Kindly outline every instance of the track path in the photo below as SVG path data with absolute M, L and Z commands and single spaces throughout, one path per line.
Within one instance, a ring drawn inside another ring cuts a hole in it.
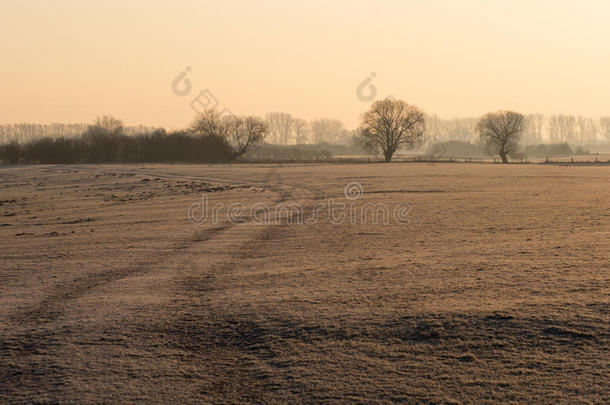
M 45 288 L 36 301 L 8 309 L 2 323 L 4 327 L 0 334 L 0 364 L 2 364 L 0 398 L 21 401 L 78 401 L 94 398 L 104 398 L 108 394 L 125 399 L 137 399 L 142 389 L 149 394 L 155 391 L 155 382 L 164 381 L 164 387 L 157 398 L 168 400 L 181 397 L 185 400 L 205 396 L 205 392 L 192 392 L 174 368 L 176 359 L 168 363 L 166 356 L 179 357 L 181 366 L 187 371 L 202 365 L 184 356 L 206 357 L 211 354 L 203 348 L 215 347 L 217 343 L 204 338 L 218 339 L 218 334 L 206 334 L 205 329 L 216 322 L 210 293 L 223 291 L 222 279 L 257 255 L 260 245 L 272 238 L 289 236 L 290 219 L 261 225 L 244 216 L 243 221 L 229 221 L 225 218 L 218 224 L 192 228 L 186 237 L 160 238 L 141 254 L 124 255 L 119 251 L 114 252 L 118 259 L 109 266 L 88 270 L 87 263 L 81 263 L 82 269 Z M 316 191 L 282 184 L 273 170 L 262 177 L 237 181 L 225 172 L 183 175 L 161 170 L 147 171 L 137 171 L 134 181 L 147 176 L 172 181 L 197 181 L 229 186 L 264 187 L 271 192 L 269 207 L 289 201 L 308 206 L 317 198 Z M 51 168 L 50 173 L 72 172 L 120 176 L 134 172 L 112 167 L 60 166 Z M 141 375 L 143 368 L 150 371 L 147 386 L 137 390 L 131 385 L 129 375 Z M 169 366 L 178 381 L 169 392 L 165 373 L 170 373 Z M 172 205 L 172 199 L 165 198 L 164 205 Z M 194 335 L 198 338 L 196 343 L 188 342 Z M 119 206 L 112 213 L 121 213 Z

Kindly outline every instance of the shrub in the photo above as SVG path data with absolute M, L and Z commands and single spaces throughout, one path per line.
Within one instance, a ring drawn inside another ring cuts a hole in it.
M 329 148 L 323 145 L 285 145 L 263 144 L 245 154 L 245 157 L 251 159 L 267 159 L 290 160 L 329 160 L 333 155 Z
M 447 141 L 445 142 L 441 142 L 435 143 L 429 146 L 426 151 L 426 154 L 436 157 L 480 157 L 487 156 L 483 144 L 474 144 L 469 142 L 457 141 Z
M 568 156 L 574 154 L 573 149 L 566 143 L 555 143 L 553 144 L 547 144 L 529 145 L 524 148 L 523 154 L 529 157 L 549 157 Z
M 106 132 L 91 126 L 82 136 L 75 138 L 57 138 L 45 137 L 23 144 L 13 142 L 0 146 L 0 160 L 14 164 L 20 161 L 35 163 L 69 163 L 84 162 L 89 163 L 112 162 L 145 162 L 182 161 L 198 163 L 223 162 L 235 159 L 234 151 L 225 138 L 213 135 L 194 135 L 185 131 L 179 131 L 167 134 L 165 130 L 159 129 L 152 132 L 133 136 Z
M 23 151 L 22 145 L 15 141 L 10 142 L 4 145 L 0 146 L 0 160 L 10 163 L 14 164 L 19 162 L 22 157 Z

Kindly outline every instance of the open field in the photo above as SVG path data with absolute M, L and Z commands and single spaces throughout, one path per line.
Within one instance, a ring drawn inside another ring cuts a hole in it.
M 610 167 L 586 166 L 398 163 L 361 165 L 109 165 L 19 166 L 0 168 L 0 403 L 46 402 L 81 403 L 135 402 L 306 403 L 509 403 L 513 402 L 610 403 Z M 365 203 L 385 204 L 393 214 L 394 206 L 409 207 L 403 224 L 392 215 L 386 224 L 374 224 L 371 216 L 329 220 L 329 200 L 362 211 Z M 210 215 L 202 224 L 189 221 L 186 212 L 203 198 L 220 213 L 217 221 Z M 346 199 L 344 185 L 358 181 L 365 193 L 358 199 Z M 249 214 L 255 203 L 270 212 L 266 222 Z M 245 208 L 229 217 L 226 208 L 237 201 Z M 301 212 L 276 209 L 288 203 L 301 207 Z

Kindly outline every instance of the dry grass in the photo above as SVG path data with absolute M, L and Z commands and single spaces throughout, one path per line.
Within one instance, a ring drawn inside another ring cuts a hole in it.
M 395 164 L 367 165 L 214 166 L 172 165 L 30 166 L 0 169 L 2 264 L 0 278 L 0 403 L 59 402 L 75 403 L 142 402 L 273 403 L 277 402 L 336 403 L 484 403 L 539 402 L 602 403 L 610 401 L 609 361 L 610 231 L 610 168 L 604 167 Z M 204 193 L 214 202 L 251 204 L 296 201 L 308 208 L 328 197 L 344 202 L 343 187 L 349 181 L 360 181 L 367 192 L 363 201 L 410 204 L 413 221 L 410 225 L 332 224 L 323 219 L 314 224 L 257 224 L 253 222 L 194 225 L 186 220 L 186 209 Z

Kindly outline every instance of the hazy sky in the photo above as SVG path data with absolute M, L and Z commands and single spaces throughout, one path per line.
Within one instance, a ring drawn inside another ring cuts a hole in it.
M 240 115 L 282 111 L 307 119 L 326 117 L 339 118 L 351 129 L 370 103 L 359 100 L 356 87 L 374 71 L 372 83 L 377 90 L 377 99 L 392 95 L 444 117 L 475 116 L 492 110 L 507 109 L 529 112 L 610 115 L 610 1 L 513 0 L 383 1 L 262 1 L 40 0 L 0 0 L 0 123 L 33 122 L 91 122 L 97 115 L 112 114 L 131 124 L 178 127 L 187 125 L 195 115 L 189 104 L 206 88 L 219 100 L 219 106 Z M 192 69 L 187 77 L 192 82 L 191 94 L 180 97 L 172 92 L 171 81 L 188 66 Z

